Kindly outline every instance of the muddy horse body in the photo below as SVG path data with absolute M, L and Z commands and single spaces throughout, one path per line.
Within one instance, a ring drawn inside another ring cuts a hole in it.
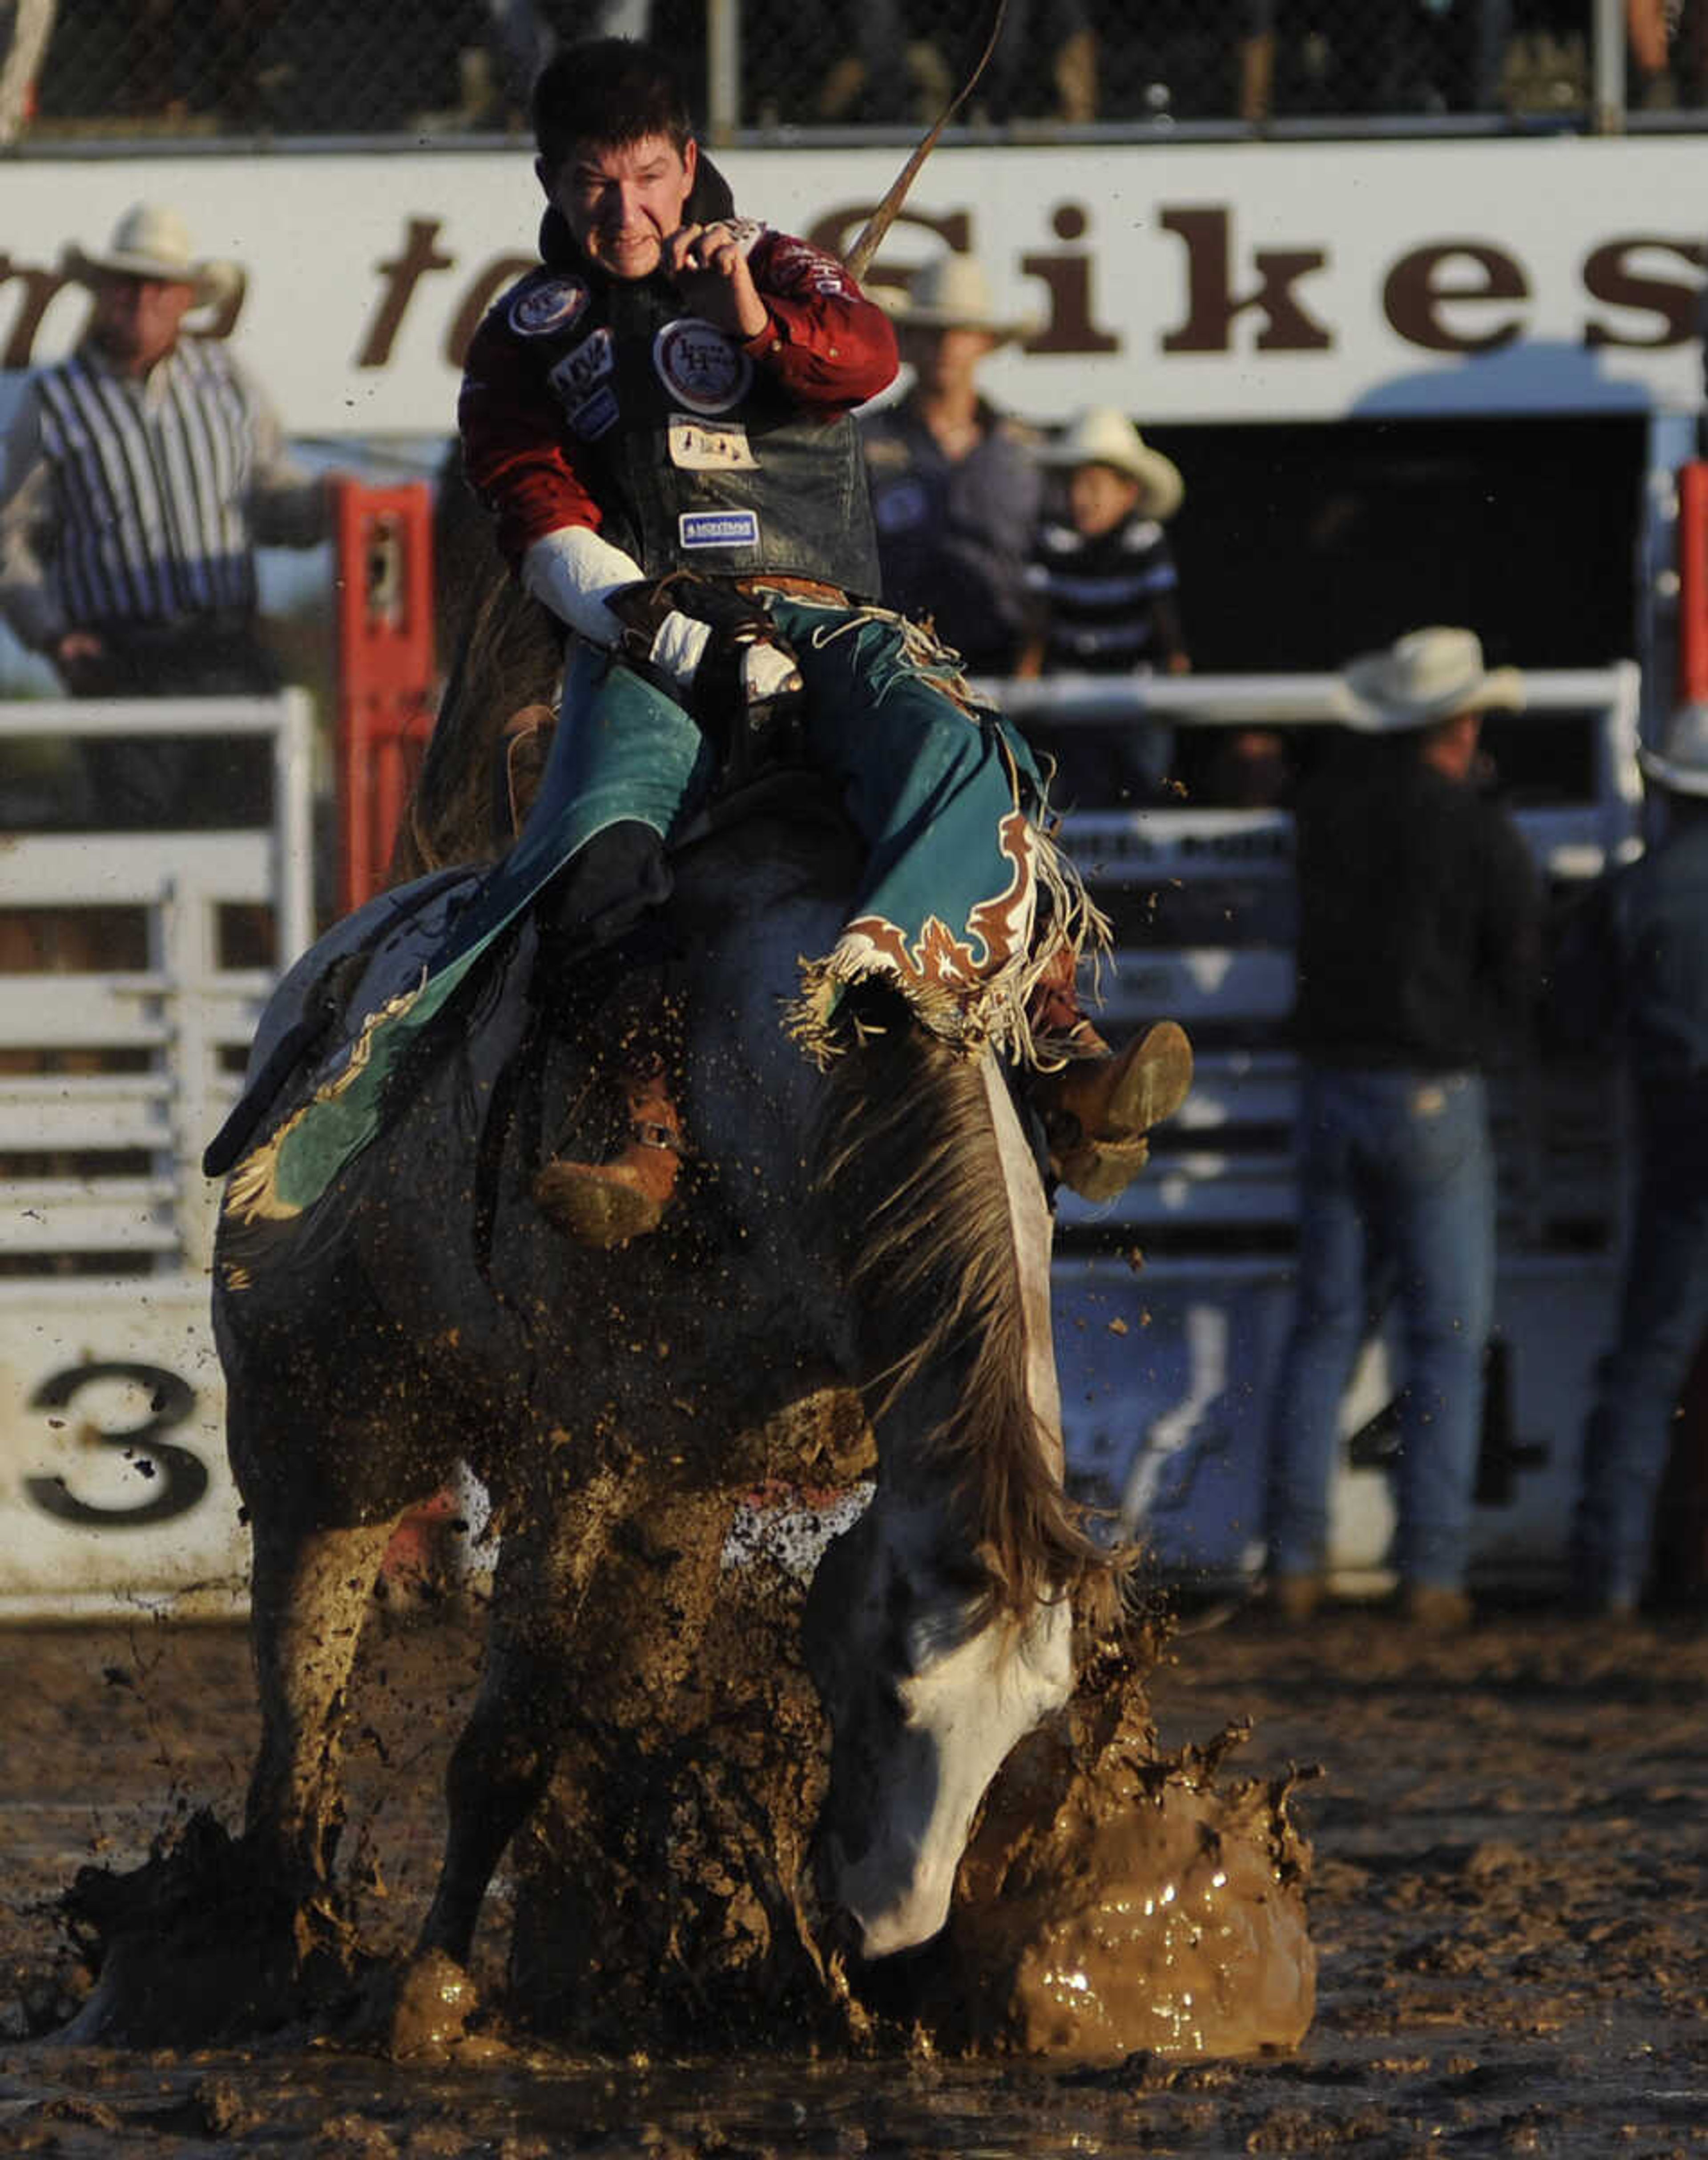
M 588 1058 L 589 992 L 554 1002 L 549 930 L 532 916 L 458 1012 L 381 1135 L 301 1216 L 245 1218 L 228 1187 L 215 1257 L 215 1322 L 229 1394 L 229 1452 L 253 1531 L 252 1629 L 264 1727 L 248 1802 L 248 1842 L 311 1898 L 330 1876 L 338 1831 L 340 1710 L 365 1613 L 393 1524 L 466 1462 L 491 1493 L 500 1536 L 483 1686 L 451 1761 L 446 1858 L 421 1945 L 464 1960 L 492 1868 L 550 1779 L 571 1716 L 626 1723 L 659 1714 L 662 1690 L 689 1664 L 735 1505 L 776 1462 L 752 1436 L 823 1389 L 859 1390 L 877 1445 L 876 1498 L 826 1556 L 807 1608 L 806 1653 L 833 1733 L 818 1872 L 824 1898 L 869 1957 L 921 1942 L 941 1925 L 973 1810 L 1007 1749 L 1070 1691 L 1068 1588 L 1101 1560 L 1064 1503 L 1048 1295 L 1049 1215 L 1035 1159 L 996 1061 L 954 1054 L 887 1000 L 864 1015 L 879 1025 L 821 1073 L 783 1031 L 800 954 L 827 948 L 858 867 L 846 829 L 795 802 L 716 832 L 677 857 L 670 986 L 680 1008 L 683 1107 L 696 1152 L 663 1230 L 612 1253 L 583 1253 L 549 1225 L 529 1197 L 536 1169 L 569 1135 L 596 1144 L 614 1091 Z M 299 1099 L 288 1087 L 256 1136 L 261 1145 Z M 659 1555 L 644 1597 L 631 1577 Z

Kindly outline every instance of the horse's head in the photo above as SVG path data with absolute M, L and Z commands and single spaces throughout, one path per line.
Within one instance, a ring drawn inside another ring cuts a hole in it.
M 880 1460 L 878 1493 L 864 1516 L 825 1553 L 809 1597 L 804 1648 L 833 1730 L 831 1781 L 819 1833 L 821 1884 L 833 1906 L 854 1921 L 864 1955 L 880 1957 L 924 1941 L 943 1924 L 960 1857 L 984 1790 L 1012 1746 L 1072 1692 L 1070 1590 L 1087 1577 L 1109 1579 L 1113 1560 L 1083 1533 L 1062 1492 L 1062 1451 L 1049 1306 L 1050 1219 L 1036 1165 L 995 1059 L 958 1057 L 916 1030 L 895 1028 L 844 1061 L 823 1182 L 860 1246 L 848 1271 L 859 1317 Z
M 861 1519 L 829 1547 L 815 1576 L 806 1617 L 806 1654 L 833 1729 L 830 1788 L 819 1827 L 820 1882 L 828 1903 L 854 1922 L 862 1955 L 879 1958 L 927 1941 L 946 1920 L 958 1867 L 983 1794 L 1013 1745 L 1069 1695 L 1072 1682 L 1070 1606 L 1066 1596 L 1035 1602 L 1025 1613 L 1010 1609 L 978 1564 L 968 1565 L 942 1517 L 883 1490 Z

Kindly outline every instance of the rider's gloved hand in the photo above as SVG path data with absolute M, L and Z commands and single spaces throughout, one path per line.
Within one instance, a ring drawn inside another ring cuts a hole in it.
M 799 696 L 804 686 L 793 652 L 762 608 L 731 586 L 683 573 L 652 584 L 638 583 L 611 594 L 607 603 L 623 626 L 622 649 L 630 658 L 665 678 L 695 715 L 714 718 Z

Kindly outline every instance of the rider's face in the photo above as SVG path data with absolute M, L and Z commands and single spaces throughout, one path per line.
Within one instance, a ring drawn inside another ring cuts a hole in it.
M 588 260 L 616 278 L 642 279 L 659 267 L 664 240 L 680 229 L 697 169 L 697 146 L 691 138 L 681 151 L 665 136 L 655 135 L 617 146 L 581 143 L 555 173 L 542 161 L 536 167 L 548 198 L 563 215 Z

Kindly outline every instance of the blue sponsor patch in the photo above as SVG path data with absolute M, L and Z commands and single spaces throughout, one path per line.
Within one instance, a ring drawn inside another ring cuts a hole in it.
M 757 513 L 752 510 L 730 509 L 682 512 L 678 518 L 679 544 L 685 549 L 757 548 L 761 537 Z
M 618 401 L 611 387 L 607 384 L 567 415 L 568 424 L 576 435 L 584 440 L 594 440 L 610 430 L 619 417 Z

